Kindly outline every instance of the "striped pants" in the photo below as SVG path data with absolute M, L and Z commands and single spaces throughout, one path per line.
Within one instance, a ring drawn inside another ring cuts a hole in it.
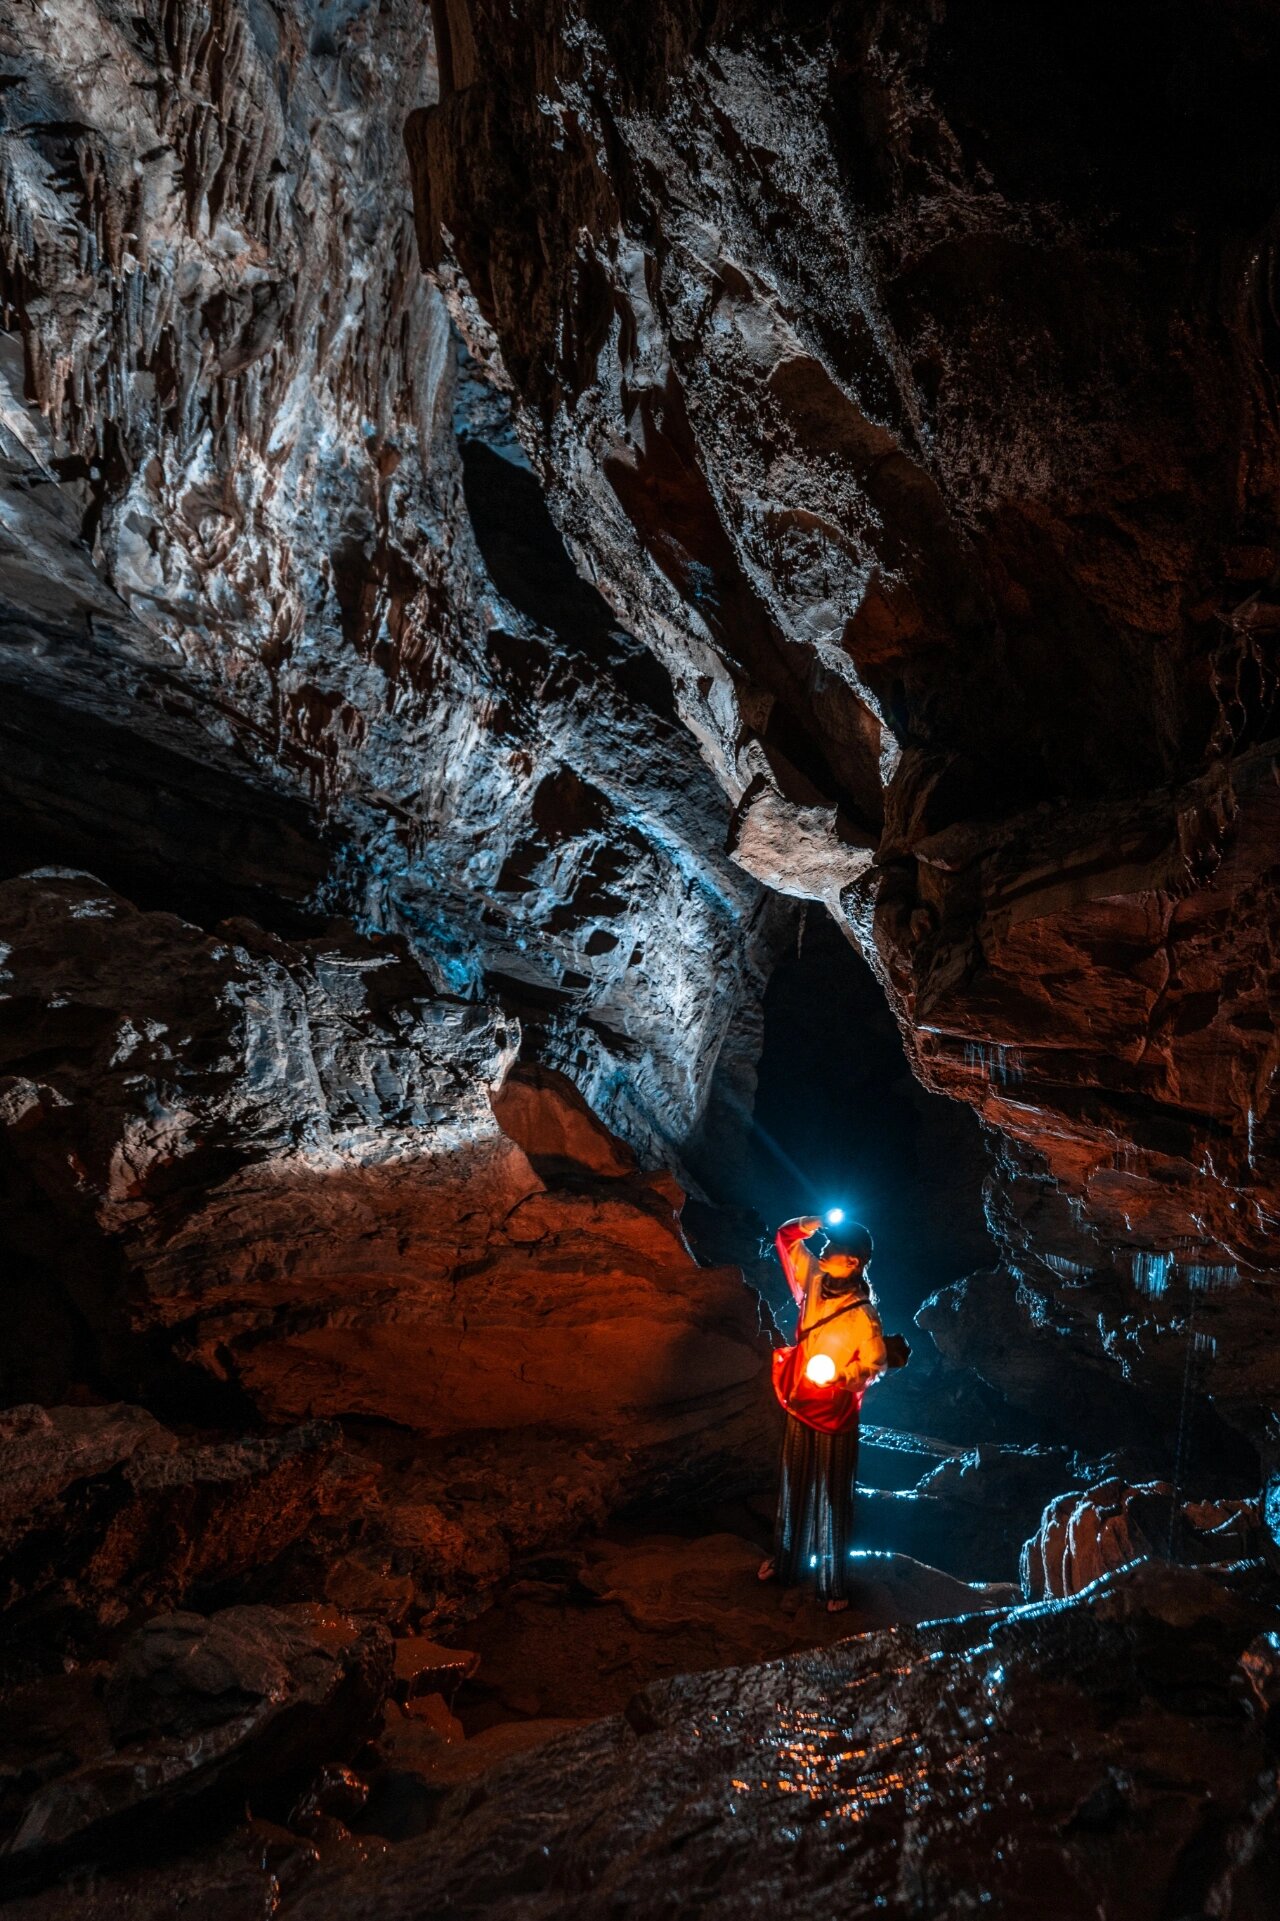
M 819 1597 L 826 1599 L 851 1599 L 853 1528 L 859 1446 L 859 1424 L 835 1434 L 818 1432 L 793 1416 L 787 1416 L 775 1534 L 777 1579 L 789 1586 L 814 1579 Z

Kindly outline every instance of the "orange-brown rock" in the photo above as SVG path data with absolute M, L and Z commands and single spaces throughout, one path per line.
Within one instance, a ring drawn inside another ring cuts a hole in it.
M 33 876 L 0 885 L 9 1023 L 3 1052 L 6 1152 L 22 1183 L 12 1238 L 37 1250 L 24 1284 L 52 1273 L 71 1307 L 94 1318 L 123 1368 L 145 1343 L 162 1342 L 167 1366 L 245 1396 L 272 1423 L 329 1415 L 388 1419 L 429 1437 L 492 1429 L 552 1428 L 629 1448 L 704 1449 L 725 1462 L 741 1447 L 747 1476 L 762 1472 L 772 1429 L 756 1300 L 735 1269 L 700 1270 L 684 1242 L 670 1198 L 639 1175 L 619 1175 L 627 1159 L 559 1084 L 524 1083 L 512 1123 L 572 1173 L 569 1186 L 548 1185 L 501 1126 L 504 1079 L 518 1044 L 515 1024 L 488 1007 L 442 998 L 396 949 L 339 938 L 290 946 L 242 922 L 209 936 L 170 916 L 141 913 L 87 877 Z
M 636 1169 L 635 1156 L 607 1130 L 572 1084 L 553 1070 L 534 1065 L 513 1070 L 493 1097 L 494 1112 L 504 1133 L 524 1151 L 534 1165 L 546 1162 L 553 1172 L 558 1168 L 580 1169 L 604 1176 L 622 1176 Z

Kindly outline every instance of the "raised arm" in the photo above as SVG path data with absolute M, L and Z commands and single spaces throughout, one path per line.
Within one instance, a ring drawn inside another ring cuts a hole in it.
M 822 1227 L 821 1217 L 798 1217 L 786 1222 L 776 1231 L 775 1244 L 789 1287 L 798 1305 L 803 1306 L 807 1284 L 816 1265 L 815 1258 L 804 1245 L 805 1241 Z

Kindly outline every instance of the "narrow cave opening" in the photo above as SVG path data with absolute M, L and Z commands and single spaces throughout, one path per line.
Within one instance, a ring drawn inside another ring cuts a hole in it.
M 748 1114 L 727 1086 L 714 1087 L 695 1171 L 714 1199 L 751 1211 L 772 1231 L 786 1218 L 836 1207 L 869 1229 L 876 1247 L 871 1276 L 887 1323 L 908 1329 L 923 1300 L 947 1283 L 991 1264 L 996 1257 L 984 1217 L 983 1186 L 988 1166 L 981 1129 L 970 1107 L 927 1092 L 912 1072 L 898 1027 L 873 971 L 824 910 L 812 906 L 798 916 L 794 932 L 776 961 L 764 994 L 754 1095 Z M 795 1314 L 780 1273 L 771 1257 L 752 1271 L 780 1327 L 789 1332 Z M 695 1233 L 707 1225 L 697 1205 L 689 1210 Z
M 872 1276 L 884 1310 L 895 1324 L 909 1325 L 918 1306 L 935 1289 L 993 1261 L 981 1198 L 987 1163 L 979 1125 L 970 1108 L 928 1092 L 912 1074 L 896 1022 L 870 968 L 825 912 L 813 908 L 801 919 L 797 941 L 776 966 L 764 999 L 763 1045 L 744 1170 L 746 1184 L 770 1226 L 795 1213 L 839 1207 L 870 1230 L 876 1247 Z

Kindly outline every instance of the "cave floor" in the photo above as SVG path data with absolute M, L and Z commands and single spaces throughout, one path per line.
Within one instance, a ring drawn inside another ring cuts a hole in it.
M 168 1617 L 152 1667 L 96 1662 L 35 1683 L 14 1704 L 0 1776 L 48 1778 L 44 1822 L 114 1824 L 121 1783 L 104 1733 L 63 1795 L 64 1759 L 108 1711 L 126 1732 L 158 1685 L 175 1740 L 142 1736 L 140 1815 L 179 1750 L 196 1772 L 218 1768 L 230 1675 L 281 1662 L 285 1725 L 296 1706 L 314 1717 L 304 1753 L 274 1745 L 269 1708 L 248 1715 L 226 1794 L 175 1806 L 172 1825 L 85 1837 L 50 1883 L 5 1905 L 18 1921 L 262 1921 L 441 1920 L 547 1921 L 563 1915 L 737 1912 L 771 1913 L 798 1873 L 818 1901 L 837 1872 L 856 1913 L 897 1861 L 898 1834 L 926 1836 L 938 1885 L 961 1890 L 979 1860 L 1007 1863 L 1014 1911 L 1056 1847 L 1072 1871 L 1046 1912 L 1076 1920 L 1100 1886 L 1121 1881 L 1156 1921 L 1167 1856 L 1179 1898 L 1242 1877 L 1243 1915 L 1276 1850 L 1278 1814 L 1260 1799 L 1274 1682 L 1274 1597 L 1247 1581 L 1141 1563 L 1071 1602 L 1026 1606 L 1010 1583 L 965 1581 L 900 1551 L 861 1549 L 854 1604 L 832 1615 L 812 1592 L 757 1579 L 772 1527 L 767 1497 L 638 1512 L 527 1547 L 449 1623 L 403 1609 L 392 1624 L 392 1680 L 380 1703 L 341 1705 L 398 1592 L 371 1560 L 341 1568 L 343 1589 L 368 1581 L 356 1622 L 304 1603 Z M 503 1492 L 478 1454 L 468 1475 L 449 1457 L 402 1459 L 391 1478 L 402 1519 L 422 1512 L 423 1475 L 478 1519 Z M 875 1538 L 878 1499 L 907 1498 L 915 1456 L 947 1453 L 945 1444 L 878 1429 L 867 1450 L 863 1538 Z M 676 1893 L 689 1823 L 708 1854 L 702 1885 Z M 314 1637 L 348 1664 L 341 1688 L 316 1687 Z M 763 1886 L 734 1893 L 744 1850 L 762 1848 Z M 910 1874 L 887 1905 L 916 1912 Z M 998 1452 L 987 1469 L 1004 1486 L 1011 1462 Z M 973 1529 L 975 1557 L 1005 1566 Z M 1028 1826 L 1027 1799 L 1048 1813 Z
M 464 1683 L 454 1706 L 463 1730 L 470 1737 L 500 1722 L 547 1717 L 590 1718 L 622 1712 L 635 1692 L 657 1678 L 775 1659 L 873 1629 L 999 1604 L 1011 1597 L 1009 1587 L 994 1586 L 988 1594 L 902 1555 L 867 1553 L 850 1609 L 831 1614 L 810 1589 L 786 1589 L 757 1577 L 765 1542 L 728 1531 L 697 1537 L 629 1530 L 591 1539 L 570 1556 L 550 1557 L 537 1572 L 514 1580 L 493 1607 L 456 1637 L 479 1656 L 478 1672 Z

